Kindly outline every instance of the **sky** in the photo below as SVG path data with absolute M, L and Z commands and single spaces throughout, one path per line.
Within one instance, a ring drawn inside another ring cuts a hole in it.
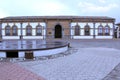
M 120 0 L 0 0 L 0 18 L 11 16 L 57 16 L 61 15 L 70 16 L 106 16 L 111 17 L 116 19 L 116 20 L 115 24 L 116 23 L 120 22 L 120 10 L 119 12 L 120 6 Z

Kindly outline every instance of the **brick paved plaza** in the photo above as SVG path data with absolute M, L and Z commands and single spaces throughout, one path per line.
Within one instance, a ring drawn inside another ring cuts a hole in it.
M 43 78 L 35 74 L 30 71 L 29 71 L 26 69 L 14 63 L 8 62 L 0 62 L 0 80 L 45 80 Z
M 119 69 L 120 71 L 120 64 L 119 66 L 120 60 L 120 46 L 119 44 L 120 40 L 69 40 L 69 41 L 71 44 L 72 50 L 73 48 L 72 54 L 66 56 L 58 57 L 53 59 L 41 60 L 30 61 L 16 62 L 0 62 L 0 78 L 3 80 L 43 80 L 43 78 L 46 80 L 120 80 Z

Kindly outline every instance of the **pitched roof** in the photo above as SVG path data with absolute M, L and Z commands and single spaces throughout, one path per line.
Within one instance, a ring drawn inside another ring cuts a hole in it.
M 39 18 L 44 19 L 73 19 L 86 18 L 99 19 L 115 19 L 110 17 L 104 16 L 9 16 L 11 17 L 6 17 L 1 19 L 35 19 Z
M 114 21 L 115 19 L 110 17 L 104 16 L 11 16 L 9 17 L 2 18 L 1 17 L 0 22 L 18 22 L 23 21 L 23 20 L 27 22 L 28 21 L 34 22 L 37 21 L 44 20 L 48 19 L 46 20 L 53 19 L 62 19 L 63 21 L 63 19 L 67 20 L 65 19 L 70 20 L 85 20 L 83 22 L 90 20 L 91 22 L 97 20 L 109 20 Z

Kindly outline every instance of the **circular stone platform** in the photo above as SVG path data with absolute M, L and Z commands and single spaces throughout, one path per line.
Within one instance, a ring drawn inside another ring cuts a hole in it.
M 0 44 L 0 57 L 7 58 L 16 58 L 20 57 L 24 58 L 22 57 L 29 59 L 33 59 L 34 57 L 41 56 L 45 56 L 49 55 L 56 54 L 66 51 L 68 48 L 68 42 L 60 41 L 55 41 L 39 40 L 4 40 L 6 41 L 2 41 Z

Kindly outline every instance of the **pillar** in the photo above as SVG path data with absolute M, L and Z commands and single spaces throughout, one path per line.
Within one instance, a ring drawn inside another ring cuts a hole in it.
M 48 31 L 47 30 L 48 22 L 49 21 L 45 20 L 45 37 L 47 40 L 48 37 L 48 33 L 47 35 Z
M 69 30 L 70 33 L 69 38 L 72 39 L 73 39 L 73 33 L 72 22 L 70 20 L 69 24 L 70 28 L 69 26 L 70 30 L 69 28 L 70 32 Z
M 97 23 L 93 23 L 93 37 L 95 40 L 95 24 Z
M 113 22 L 113 38 L 115 38 L 115 22 Z
M 45 26 L 42 26 L 42 33 L 43 39 L 46 39 L 46 32 L 45 34 L 46 29 Z
M 64 35 L 64 28 L 62 26 L 62 38 L 66 37 L 66 35 Z
M 20 29 L 21 33 L 20 31 L 21 35 L 20 33 L 20 39 L 23 39 L 23 23 L 20 23 Z
M 117 29 L 117 38 L 119 38 L 119 26 Z
M 74 33 L 74 28 L 71 24 L 71 39 L 73 39 Z
M 0 23 L 0 41 L 2 41 L 2 23 Z

